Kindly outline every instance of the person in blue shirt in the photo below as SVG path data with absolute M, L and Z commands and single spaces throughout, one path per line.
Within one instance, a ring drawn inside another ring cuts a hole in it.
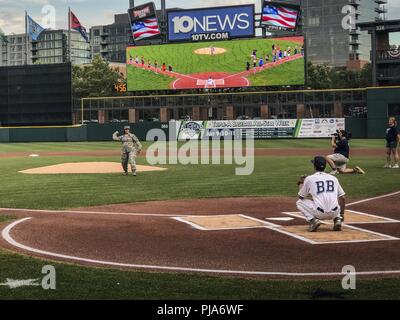
M 387 151 L 387 163 L 384 168 L 388 168 L 399 169 L 399 158 L 398 147 L 400 140 L 400 132 L 397 127 L 397 123 L 396 118 L 392 117 L 389 120 L 388 127 L 386 131 L 386 137 L 387 145 L 386 143 Z M 393 165 L 392 162 L 392 156 L 393 158 Z
M 355 169 L 350 168 L 346 168 L 350 160 L 350 148 L 348 140 L 348 133 L 344 130 L 339 130 L 336 135 L 332 135 L 331 145 L 334 149 L 334 154 L 326 156 L 326 160 L 332 169 L 331 175 L 342 174 L 365 174 L 364 170 L 357 166 Z

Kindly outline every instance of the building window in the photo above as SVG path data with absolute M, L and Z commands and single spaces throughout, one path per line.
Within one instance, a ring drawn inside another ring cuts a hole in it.
M 311 17 L 313 18 L 309 18 L 308 21 L 308 25 L 311 26 L 319 26 L 320 24 L 320 18 L 318 17 Z

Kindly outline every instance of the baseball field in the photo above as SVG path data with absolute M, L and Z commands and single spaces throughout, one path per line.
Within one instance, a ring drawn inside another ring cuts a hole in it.
M 207 165 L 159 165 L 163 170 L 140 170 L 136 178 L 123 176 L 118 172 L 104 173 L 98 163 L 119 163 L 120 145 L 112 142 L 86 143 L 36 143 L 0 144 L 0 299 L 400 299 L 399 207 L 400 195 L 400 170 L 383 168 L 385 161 L 385 142 L 381 140 L 353 140 L 351 166 L 360 165 L 366 170 L 366 175 L 338 176 L 347 194 L 348 209 L 344 233 L 334 234 L 330 225 L 324 225 L 316 237 L 306 234 L 307 224 L 296 211 L 297 181 L 300 175 L 312 173 L 311 158 L 316 155 L 330 153 L 329 140 L 274 140 L 255 142 L 254 174 L 247 176 L 235 176 L 235 164 Z M 40 283 L 42 266 L 54 265 L 57 272 L 57 289 L 46 291 L 37 285 L 11 288 L 6 284 L 17 280 L 34 279 Z M 21 171 L 67 164 L 78 167 L 82 162 L 95 169 L 90 173 L 66 173 L 30 174 Z M 343 290 L 341 268 L 346 265 L 353 265 L 358 273 L 357 290 Z M 138 165 L 148 166 L 144 152 L 138 159 Z
M 304 58 L 300 51 L 305 39 L 301 37 L 293 37 L 291 38 L 263 39 L 192 43 L 131 47 L 127 48 L 127 63 L 128 85 L 129 91 L 180 89 L 190 89 L 210 87 L 222 88 L 227 87 L 268 86 L 283 85 L 297 85 L 304 84 Z M 282 58 L 277 55 L 276 62 L 273 57 L 278 51 L 282 51 Z M 213 84 L 207 86 L 207 81 L 211 77 Z M 276 49 L 273 54 L 273 44 Z M 262 65 L 259 64 L 262 58 Z

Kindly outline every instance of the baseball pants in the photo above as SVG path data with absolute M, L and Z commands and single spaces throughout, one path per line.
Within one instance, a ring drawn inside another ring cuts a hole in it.
M 128 165 L 130 164 L 132 168 L 132 172 L 136 172 L 137 168 L 136 167 L 136 152 L 124 152 L 121 157 L 121 161 L 124 172 L 128 172 Z
M 315 218 L 321 220 L 332 220 L 340 217 L 340 213 L 341 211 L 339 205 L 336 210 L 336 211 L 327 212 L 323 212 L 319 211 L 317 205 L 312 200 L 304 199 L 305 200 L 301 200 L 297 201 L 297 207 L 306 218 L 307 221 L 309 222 Z

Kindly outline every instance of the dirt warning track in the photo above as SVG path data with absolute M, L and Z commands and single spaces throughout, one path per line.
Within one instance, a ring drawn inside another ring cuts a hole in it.
M 89 265 L 130 269 L 227 275 L 245 277 L 322 278 L 340 276 L 344 265 L 353 265 L 359 274 L 374 277 L 400 275 L 400 214 L 397 204 L 400 199 L 400 192 L 386 198 L 379 198 L 349 206 L 351 213 L 346 231 L 352 236 L 343 240 L 338 233 L 332 233 L 330 225 L 326 224 L 318 235 L 322 241 L 314 239 L 303 231 L 307 228 L 301 216 L 296 216 L 294 205 L 295 199 L 287 198 L 244 198 L 179 201 L 160 201 L 122 205 L 113 205 L 67 211 L 19 210 L 1 209 L 0 213 L 17 216 L 16 220 L 2 227 L 1 246 L 25 254 L 57 260 Z
M 277 157 L 281 156 L 286 157 L 312 156 L 319 155 L 332 154 L 332 149 L 304 148 L 256 148 L 254 151 L 255 156 L 266 156 Z M 120 158 L 120 150 L 117 148 L 112 150 L 90 151 L 48 152 L 40 152 L 37 154 L 41 157 L 113 157 Z M 377 148 L 376 149 L 354 148 L 350 156 L 380 157 L 384 158 L 386 150 Z M 23 152 L 17 152 L 13 153 L 0 153 L 0 159 L 29 157 L 31 153 Z M 143 150 L 142 156 L 145 156 L 147 151 Z M 210 149 L 210 154 L 212 154 L 214 150 Z

